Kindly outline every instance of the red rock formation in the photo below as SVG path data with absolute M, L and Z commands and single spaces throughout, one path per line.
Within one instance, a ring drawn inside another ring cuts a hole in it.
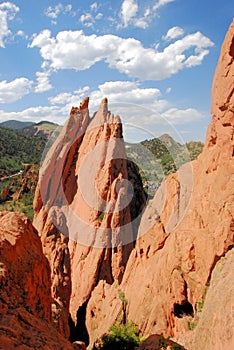
M 222 48 L 218 66 L 215 74 L 212 92 L 212 120 L 207 133 L 206 145 L 200 157 L 190 165 L 185 165 L 175 174 L 169 176 L 144 213 L 139 230 L 139 239 L 128 261 L 120 288 L 123 290 L 128 301 L 127 312 L 128 319 L 134 321 L 145 335 L 156 334 L 162 334 L 167 337 L 185 332 L 189 328 L 188 320 L 196 311 L 196 302 L 202 299 L 205 289 L 209 284 L 211 273 L 216 263 L 234 244 L 234 233 L 233 206 L 234 200 L 233 181 L 234 167 L 233 163 L 234 153 L 234 90 L 233 86 L 234 66 L 234 21 L 228 32 Z M 118 286 L 100 282 L 94 290 L 87 307 L 87 315 L 86 322 L 91 344 L 97 338 L 107 331 L 111 324 L 116 320 L 121 309 L 121 305 L 118 295 Z M 191 169 L 192 165 L 193 177 L 191 178 Z M 192 179 L 192 189 L 190 183 Z
M 99 280 L 104 280 L 111 284 L 115 281 L 121 282 L 125 267 L 130 253 L 133 247 L 133 240 L 141 212 L 144 207 L 146 199 L 141 180 L 134 165 L 127 160 L 122 134 L 122 125 L 119 117 L 108 112 L 107 99 L 103 100 L 98 111 L 90 122 L 88 112 L 88 99 L 84 99 L 79 108 L 72 108 L 70 117 L 62 132 L 46 155 L 40 174 L 39 184 L 37 188 L 34 203 L 35 214 L 34 223 L 40 234 L 43 244 L 43 250 L 50 263 L 52 282 L 52 295 L 56 303 L 60 302 L 60 308 L 67 317 L 57 317 L 58 321 L 63 328 L 59 327 L 61 333 L 67 335 L 64 328 L 67 324 L 69 301 L 71 317 L 74 323 L 76 335 L 74 339 L 83 339 L 89 342 L 85 327 L 85 318 L 86 306 L 92 291 L 97 284 Z M 70 301 L 70 286 L 72 286 L 71 297 Z
M 234 302 L 233 298 L 234 292 L 234 268 L 233 270 L 234 262 L 234 249 L 232 249 L 217 263 L 212 274 L 212 276 L 202 312 L 197 326 L 195 330 L 195 337 L 193 346 L 193 350 L 202 348 L 205 343 L 206 345 L 206 350 L 216 350 L 220 349 L 225 350 L 230 350 L 234 348 Z
M 62 348 L 73 349 L 72 345 L 60 336 L 50 322 L 51 318 L 51 300 L 50 289 L 51 285 L 49 264 L 42 251 L 41 241 L 36 231 L 27 217 L 23 214 L 4 212 L 0 212 L 0 312 L 1 316 L 0 321 L 0 347 L 3 349 L 9 349 L 21 348 L 34 349 L 38 347 L 46 349 Z
M 1 310 L 7 311 L 9 306 L 16 307 L 22 306 L 28 309 L 33 315 L 50 320 L 51 316 L 51 300 L 49 291 L 50 287 L 50 271 L 48 263 L 42 252 L 41 243 L 37 233 L 26 216 L 22 214 L 16 214 L 8 212 L 0 212 L 0 240 L 1 248 L 0 252 L 1 270 L 1 285 L 5 288 L 1 289 L 3 302 L 1 302 Z
M 64 206 L 71 202 L 77 190 L 74 169 L 78 154 L 78 150 L 89 120 L 89 116 L 87 108 L 72 110 L 70 117 L 61 132 L 48 151 L 39 174 L 39 186 L 37 186 L 34 201 L 34 209 L 35 213 L 33 222 L 41 237 L 43 248 L 43 252 L 50 262 L 52 285 L 51 291 L 53 300 L 53 311 L 52 318 L 60 333 L 69 338 L 70 331 L 68 324 L 71 287 L 70 255 L 68 248 L 68 237 L 60 231 L 67 233 L 67 225 L 64 220 L 64 216 L 57 206 Z M 56 227 L 55 220 L 59 221 L 61 226 Z M 49 209 L 52 214 L 48 216 Z M 46 202 L 46 206 L 42 205 Z

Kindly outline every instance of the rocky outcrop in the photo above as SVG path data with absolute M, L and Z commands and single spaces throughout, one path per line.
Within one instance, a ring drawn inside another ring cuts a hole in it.
M 234 250 L 232 249 L 222 258 L 219 261 L 216 265 L 213 272 L 202 312 L 197 326 L 195 330 L 195 337 L 193 347 L 194 350 L 203 348 L 204 344 L 206 344 L 206 350 L 216 350 L 220 349 L 225 350 L 229 350 L 234 348 L 234 302 L 233 298 L 234 292 L 234 272 L 233 268 L 234 264 Z
M 218 65 L 214 79 L 212 93 L 212 120 L 208 129 L 205 147 L 198 160 L 186 165 L 182 166 L 178 172 L 169 176 L 157 192 L 154 198 L 145 211 L 141 221 L 137 243 L 129 258 L 120 288 L 124 291 L 128 303 L 127 308 L 127 316 L 137 324 L 145 336 L 152 334 L 162 334 L 167 337 L 186 332 L 189 328 L 188 318 L 193 317 L 197 310 L 197 302 L 204 297 L 204 291 L 209 285 L 211 274 L 215 265 L 234 245 L 234 232 L 233 205 L 234 201 L 233 180 L 234 168 L 233 164 L 234 152 L 234 100 L 233 87 L 234 65 L 234 21 L 228 32 L 222 48 Z M 106 332 L 111 324 L 116 320 L 121 310 L 121 303 L 118 297 L 118 285 L 100 282 L 93 292 L 87 308 L 87 328 L 91 338 L 91 343 L 102 334 Z M 228 323 L 227 330 L 231 331 Z M 221 303 L 227 302 L 223 299 Z
M 13 307 L 18 307 L 22 306 L 30 311 L 33 315 L 50 320 L 51 316 L 51 300 L 49 291 L 50 287 L 50 271 L 48 263 L 42 252 L 41 243 L 37 233 L 26 216 L 22 214 L 18 214 L 7 212 L 0 212 L 0 239 L 1 249 L 0 253 L 1 267 L 1 284 L 4 288 L 1 291 L 1 310 L 7 311 L 10 305 Z M 18 268 L 12 268 L 13 265 Z
M 121 283 L 127 261 L 133 248 L 140 217 L 146 202 L 146 197 L 138 171 L 135 165 L 127 160 L 122 134 L 122 125 L 119 117 L 112 114 L 108 111 L 107 98 L 103 100 L 97 113 L 90 120 L 88 109 L 88 99 L 84 99 L 79 108 L 72 107 L 70 117 L 62 131 L 46 155 L 43 165 L 40 171 L 39 182 L 34 201 L 35 214 L 33 223 L 38 230 L 43 244 L 43 250 L 50 263 L 52 282 L 52 295 L 54 299 L 56 314 L 58 309 L 55 305 L 59 304 L 64 316 L 55 318 L 62 324 L 58 327 L 61 333 L 68 335 L 64 330 L 70 312 L 71 316 L 71 340 L 82 339 L 88 343 L 88 335 L 85 324 L 86 306 L 93 290 L 99 281 L 105 281 L 110 285 L 114 282 Z
M 64 339 L 60 335 L 51 324 L 51 300 L 50 289 L 51 285 L 50 276 L 50 268 L 47 260 L 43 255 L 41 242 L 35 229 L 31 224 L 28 218 L 23 214 L 7 212 L 0 212 L 0 312 L 1 316 L 0 323 L 0 347 L 3 349 L 25 348 L 30 349 L 40 348 L 47 349 L 61 348 L 59 349 L 73 349 L 72 345 Z

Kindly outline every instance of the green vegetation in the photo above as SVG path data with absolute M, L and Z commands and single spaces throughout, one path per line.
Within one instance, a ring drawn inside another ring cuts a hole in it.
M 33 203 L 34 193 L 29 193 L 22 198 L 16 201 L 12 200 L 5 202 L 0 204 L 0 211 L 9 210 L 7 211 L 21 212 L 25 213 L 29 218 L 32 222 L 34 214 L 32 203 Z
M 24 164 L 31 164 L 40 161 L 46 142 L 44 139 L 27 136 L 19 132 L 8 129 L 2 128 L 0 126 L 0 177 L 8 176 L 18 172 L 24 168 Z
M 27 127 L 34 125 L 34 123 L 32 122 L 24 122 L 16 120 L 7 120 L 9 121 L 2 122 L 0 123 L 0 127 L 2 127 L 14 130 L 20 130 Z
M 201 313 L 203 309 L 204 303 L 204 299 L 197 301 L 196 305 L 196 309 L 198 313 Z
M 133 323 L 133 321 L 127 322 L 126 309 L 128 302 L 123 291 L 119 287 L 118 292 L 119 298 L 122 303 L 122 313 L 115 324 L 111 326 L 108 333 L 103 335 L 100 339 L 96 341 L 94 345 L 93 350 L 132 350 L 136 347 L 140 346 L 144 339 L 144 337 L 140 338 L 139 334 L 139 330 L 138 326 Z
M 39 165 L 27 165 L 22 173 L 12 178 L 8 178 L 4 180 L 0 181 L 0 211 L 6 210 L 15 211 L 19 211 L 24 212 L 32 221 L 34 213 L 33 210 L 33 205 L 34 193 L 36 188 L 38 176 L 39 169 Z
M 125 324 L 118 323 L 110 327 L 109 333 L 103 335 L 99 342 L 95 343 L 93 350 L 97 349 L 110 350 L 132 350 L 140 345 L 141 345 L 142 341 L 139 336 L 139 330 L 137 326 L 131 321 Z
M 172 347 L 173 350 L 183 350 L 184 348 L 178 344 L 174 344 Z
M 168 339 L 166 339 L 161 335 L 158 340 L 158 347 L 161 349 L 168 349 L 168 347 L 173 350 L 184 350 L 184 347 L 180 346 L 182 345 L 176 344 L 171 344 L 171 341 Z
M 200 142 L 194 142 L 192 141 L 184 145 L 182 145 L 174 140 L 170 136 L 165 134 L 158 138 L 143 141 L 143 142 L 135 144 L 126 144 L 127 157 L 138 165 L 143 182 L 146 188 L 148 187 L 148 193 L 153 194 L 165 177 L 174 172 L 182 165 L 191 160 L 195 160 L 201 152 L 204 144 Z
M 190 322 L 189 323 L 189 328 L 192 332 L 196 327 L 197 323 L 192 321 Z
M 202 150 L 204 146 L 205 145 L 201 142 L 197 142 L 191 141 L 188 143 L 186 143 L 186 146 L 188 150 L 191 160 L 197 159 L 197 158 L 202 151 Z

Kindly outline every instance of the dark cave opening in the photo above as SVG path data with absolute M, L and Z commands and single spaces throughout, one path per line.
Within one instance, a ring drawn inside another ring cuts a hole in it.
M 192 304 L 187 301 L 182 304 L 177 304 L 179 303 L 174 304 L 174 313 L 175 317 L 182 318 L 182 317 L 190 315 L 190 316 L 194 316 L 194 312 Z
M 83 341 L 86 345 L 87 347 L 89 344 L 89 335 L 87 330 L 85 320 L 86 322 L 86 310 L 88 302 L 87 300 L 77 311 L 77 321 L 76 325 L 70 316 L 69 318 L 70 336 L 69 341 L 72 342 L 78 341 Z

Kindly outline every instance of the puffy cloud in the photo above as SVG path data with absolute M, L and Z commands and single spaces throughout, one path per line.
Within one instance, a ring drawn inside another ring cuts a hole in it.
M 136 0 L 124 0 L 121 7 L 120 16 L 123 22 L 123 26 L 125 27 L 129 26 L 128 25 L 131 21 L 136 15 L 138 11 L 138 5 Z
M 161 52 L 152 48 L 144 48 L 141 42 L 133 38 L 123 38 L 113 35 L 104 35 L 100 36 L 94 35 L 85 35 L 83 31 L 63 31 L 58 33 L 56 37 L 51 37 L 50 30 L 45 30 L 34 36 L 30 47 L 39 47 L 41 55 L 50 65 L 54 69 L 67 69 L 84 70 L 88 69 L 97 62 L 104 61 L 108 64 L 110 68 L 114 68 L 130 77 L 135 77 L 144 80 L 159 80 L 167 78 L 185 68 L 192 67 L 201 63 L 204 58 L 209 52 L 208 48 L 214 45 L 212 41 L 201 33 L 197 32 L 193 34 L 189 34 L 169 45 Z
M 37 86 L 35 88 L 35 92 L 38 93 L 44 92 L 49 90 L 52 89 L 52 85 L 50 83 L 49 78 L 51 73 L 49 72 L 51 71 L 45 71 L 41 72 L 36 72 L 37 80 Z
M 182 110 L 175 108 L 171 108 L 169 109 L 163 113 L 162 112 L 162 117 L 166 119 L 167 121 L 171 122 L 176 125 L 179 124 L 184 124 L 200 120 L 204 117 L 200 112 L 193 108 L 188 108 L 184 110 Z
M 159 0 L 151 7 L 144 8 L 142 13 L 142 9 L 138 6 L 137 0 L 124 0 L 121 7 L 120 16 L 124 25 L 118 25 L 118 28 L 124 27 L 125 28 L 131 25 L 139 28 L 144 29 L 148 28 L 150 23 L 157 15 L 158 10 L 169 3 L 176 1 L 174 0 Z M 139 16 L 137 17 L 138 12 Z
M 19 7 L 14 4 L 10 2 L 4 2 L 0 4 L 0 47 L 4 48 L 5 46 L 5 40 L 8 36 L 12 34 L 11 31 L 8 26 L 8 21 L 13 20 L 17 12 L 19 11 Z
M 54 6 L 49 6 L 44 12 L 46 16 L 52 19 L 57 19 L 60 14 L 63 13 L 70 13 L 72 10 L 72 6 L 73 5 L 69 4 L 65 6 L 62 4 L 60 3 Z
M 4 104 L 13 102 L 18 100 L 32 91 L 33 82 L 27 79 L 27 78 L 22 77 L 14 80 L 10 82 L 8 82 L 5 80 L 0 82 L 0 103 Z
M 90 88 L 88 87 L 90 86 L 86 86 L 77 90 L 72 93 L 61 93 L 56 96 L 49 98 L 50 103 L 53 105 L 67 105 L 69 110 L 70 106 L 75 105 L 73 106 L 79 105 L 79 103 L 86 95 Z
M 33 37 L 33 41 L 31 45 L 28 45 L 28 47 L 35 47 L 35 46 L 43 48 L 41 47 L 51 44 L 52 41 L 51 40 L 50 35 L 51 37 L 51 32 L 49 30 L 45 29 L 38 35 L 34 34 Z
M 175 39 L 184 35 L 184 31 L 181 27 L 175 26 L 171 28 L 170 28 L 165 36 L 163 36 L 163 40 L 171 40 Z
M 125 104 L 138 105 L 152 106 L 158 110 L 160 110 L 164 107 L 167 102 L 161 99 L 161 93 L 159 89 L 155 88 L 144 88 L 140 86 L 140 83 L 128 81 L 110 81 L 103 84 L 99 85 L 98 90 L 91 92 L 90 97 L 91 103 L 94 103 L 95 107 L 97 107 L 103 97 L 108 97 L 109 103 L 117 105 Z

